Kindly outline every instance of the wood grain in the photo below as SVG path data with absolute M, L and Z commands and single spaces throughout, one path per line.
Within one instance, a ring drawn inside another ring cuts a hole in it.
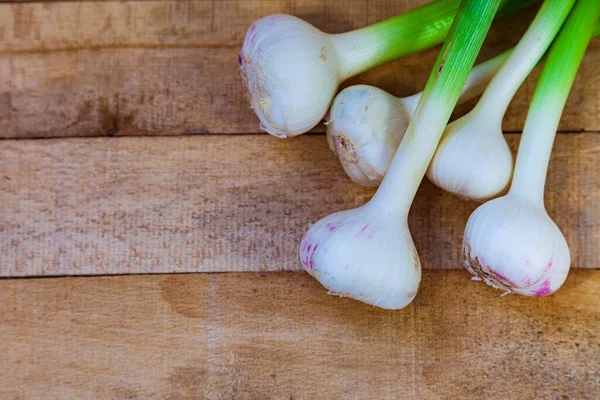
M 216 271 L 272 271 L 301 269 L 297 252 L 299 241 L 309 224 L 333 212 L 362 205 L 374 192 L 354 184 L 345 176 L 321 135 L 309 135 L 293 140 L 279 140 L 266 135 L 222 136 L 115 138 L 0 141 L 0 276 L 11 276 L 144 273 Z M 571 249 L 574 268 L 598 268 L 600 233 L 600 180 L 600 165 L 597 161 L 600 150 L 600 134 L 559 134 L 557 140 L 547 183 L 546 207 L 565 234 Z M 464 225 L 476 204 L 461 201 L 441 191 L 426 181 L 422 186 L 412 208 L 409 222 L 424 268 L 461 268 L 460 248 Z M 506 135 L 512 147 L 516 148 L 519 134 Z
M 10 280 L 0 280 L 0 350 L 3 366 L 0 370 L 0 397 L 7 399 L 51 398 L 72 399 L 94 398 L 129 399 L 483 399 L 596 399 L 600 397 L 600 310 L 596 301 L 600 295 L 600 271 L 572 271 L 563 288 L 549 298 L 499 297 L 498 292 L 470 279 L 465 271 L 426 271 L 417 299 L 404 310 L 389 312 L 346 299 L 329 296 L 319 284 L 304 273 L 234 274 L 212 274 Z
M 314 0 L 305 2 L 242 0 L 223 1 L 136 1 L 64 2 L 0 4 L 0 137 L 20 138 L 68 136 L 139 135 L 177 135 L 207 133 L 241 133 L 258 131 L 258 121 L 249 108 L 237 69 L 236 58 L 246 30 L 253 20 L 268 14 L 284 12 L 300 16 L 327 32 L 342 32 L 361 27 L 423 4 L 426 0 L 391 2 L 383 0 L 327 2 Z M 595 88 L 600 84 L 600 47 L 596 41 L 592 45 L 584 61 L 561 124 L 563 131 L 599 130 L 600 94 Z M 345 84 L 366 83 L 381 87 L 397 95 L 407 95 L 421 90 L 436 56 L 436 48 L 362 74 Z M 495 24 L 488 38 L 481 58 L 487 58 L 516 43 L 535 10 L 529 10 Z M 520 132 L 536 79 L 534 74 L 522 87 L 506 117 L 505 130 Z M 472 103 L 458 109 L 463 114 Z M 322 125 L 314 131 L 324 131 Z

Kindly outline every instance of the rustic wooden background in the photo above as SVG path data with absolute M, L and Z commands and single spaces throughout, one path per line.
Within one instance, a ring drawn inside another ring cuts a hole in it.
M 319 284 L 300 271 L 296 247 L 308 224 L 330 213 L 364 203 L 374 192 L 351 184 L 327 147 L 322 125 L 301 138 L 280 140 L 258 132 L 258 122 L 247 104 L 235 61 L 247 28 L 257 17 L 280 12 L 298 15 L 331 34 L 358 28 L 423 4 L 427 0 L 280 0 L 160 0 L 90 1 L 0 1 L 0 239 L 0 278 L 188 272 L 240 272 L 225 274 L 111 276 L 13 279 L 0 280 L 0 398 L 231 399 L 394 398 L 600 399 L 600 273 L 599 268 L 600 243 L 600 39 L 591 44 L 566 107 L 551 163 L 546 197 L 547 209 L 565 233 L 572 252 L 574 270 L 560 292 L 544 300 L 497 296 L 498 292 L 471 281 L 461 267 L 459 249 L 463 226 L 476 204 L 459 201 L 424 181 L 409 220 L 425 270 L 419 297 L 407 309 L 391 313 L 328 295 Z M 421 90 L 438 51 L 434 49 L 367 72 L 346 83 L 372 83 L 402 97 Z M 515 44 L 536 11 L 532 8 L 495 23 L 479 58 L 484 60 Z M 511 148 L 516 149 L 538 70 L 522 86 L 506 116 L 504 126 Z M 473 102 L 458 108 L 456 115 L 466 112 Z

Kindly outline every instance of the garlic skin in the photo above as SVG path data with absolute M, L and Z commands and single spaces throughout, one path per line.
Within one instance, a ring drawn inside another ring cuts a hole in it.
M 508 195 L 492 200 L 480 206 L 469 218 L 463 240 L 463 250 L 466 268 L 475 276 L 479 277 L 492 287 L 527 296 L 547 296 L 559 289 L 567 277 L 570 267 L 570 253 L 565 238 L 557 226 L 548 215 L 543 206 L 518 195 L 510 193 Z
M 319 221 L 310 228 L 303 238 L 300 247 L 300 257 L 304 269 L 328 289 L 330 294 L 348 297 L 385 309 L 401 309 L 410 303 L 416 295 L 421 277 L 421 265 L 411 236 L 405 221 L 396 223 L 390 220 L 389 216 L 368 204 L 361 207 L 333 214 Z
M 331 108 L 327 125 L 327 139 L 336 154 L 345 172 L 354 182 L 364 186 L 376 187 L 380 183 L 384 176 L 411 120 L 412 115 L 420 97 L 398 98 L 378 88 L 367 85 L 356 85 L 347 88 L 340 92 L 335 98 Z
M 501 130 L 501 122 L 491 120 L 487 124 L 477 112 L 472 112 L 447 125 L 433 159 L 428 168 L 426 175 L 429 180 L 437 186 L 459 197 L 479 201 L 484 201 L 496 196 L 505 190 L 510 182 L 513 169 L 513 156 Z
M 261 121 L 261 128 L 273 135 L 282 138 L 299 135 L 311 129 L 323 118 L 340 82 L 338 56 L 328 35 L 301 19 L 286 14 L 276 14 L 259 19 L 252 24 L 247 32 L 241 52 L 238 59 L 242 76 L 249 91 L 251 106 Z

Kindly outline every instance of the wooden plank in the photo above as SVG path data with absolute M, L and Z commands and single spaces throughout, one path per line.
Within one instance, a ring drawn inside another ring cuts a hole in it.
M 258 131 L 258 124 L 245 99 L 245 91 L 237 70 L 236 58 L 247 27 L 260 16 L 280 12 L 294 13 L 328 32 L 341 32 L 361 27 L 407 10 L 425 2 L 421 0 L 398 2 L 361 0 L 336 2 L 316 0 L 306 2 L 231 0 L 222 2 L 204 1 L 127 1 L 0 4 L 0 137 L 104 136 L 109 135 L 177 135 L 199 133 L 241 133 Z M 595 41 L 585 59 L 561 123 L 562 131 L 599 130 L 600 94 L 595 88 L 600 84 L 600 45 Z M 397 95 L 407 95 L 421 90 L 436 56 L 437 48 L 376 69 L 350 80 L 347 84 L 365 83 L 379 86 Z M 530 10 L 496 23 L 482 52 L 482 58 L 488 58 L 515 43 L 535 10 Z M 506 117 L 505 130 L 520 132 L 536 79 L 534 73 L 520 91 Z M 459 108 L 463 114 L 472 104 Z M 323 133 L 323 125 L 314 130 Z
M 386 0 L 374 0 L 367 5 L 366 0 L 333 2 L 314 0 L 299 2 L 288 2 L 281 0 L 258 1 L 250 0 L 189 1 L 185 0 L 133 1 L 121 1 L 49 3 L 3 4 L 0 18 L 3 28 L 1 36 L 0 51 L 13 53 L 36 52 L 50 52 L 54 50 L 65 50 L 131 47 L 184 47 L 239 47 L 250 24 L 262 16 L 281 12 L 285 12 L 304 17 L 320 28 L 329 32 L 341 32 L 358 28 L 408 10 L 428 2 L 428 0 L 411 0 L 392 3 Z
M 0 239 L 0 276 L 9 276 L 191 272 L 300 270 L 297 245 L 309 224 L 328 214 L 365 203 L 374 192 L 352 183 L 344 174 L 321 135 L 309 135 L 293 140 L 282 141 L 265 135 L 205 136 L 169 138 L 115 138 L 0 141 Z M 547 209 L 564 232 L 570 245 L 574 267 L 599 268 L 600 217 L 597 205 L 600 201 L 600 165 L 597 160 L 600 149 L 600 134 L 559 134 L 553 155 L 547 186 Z M 460 248 L 464 226 L 476 204 L 460 201 L 425 181 L 411 210 L 409 224 L 425 268 L 461 268 Z M 514 150 L 520 135 L 510 134 L 506 136 Z
M 214 274 L 6 280 L 0 281 L 0 300 L 2 316 L 0 350 L 3 360 L 0 372 L 0 397 L 7 399 L 25 398 L 200 399 L 395 399 L 484 398 L 497 399 L 596 399 L 600 397 L 600 309 L 597 303 L 600 292 L 600 271 L 572 271 L 562 290 L 547 298 L 499 297 L 497 291 L 470 280 L 465 271 L 426 271 L 417 299 L 405 309 L 392 312 L 328 295 L 318 283 L 304 273 L 236 274 Z

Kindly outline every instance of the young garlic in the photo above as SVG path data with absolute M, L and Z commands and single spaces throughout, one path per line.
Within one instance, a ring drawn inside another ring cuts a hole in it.
M 376 202 L 372 201 L 359 208 L 336 213 L 322 219 L 312 226 L 302 239 L 300 250 L 301 261 L 305 270 L 329 290 L 330 294 L 351 298 L 386 309 L 400 309 L 409 304 L 416 296 L 421 277 L 421 265 L 404 216 L 400 210 L 387 209 Z
M 300 258 L 305 270 L 325 286 L 330 293 L 348 297 L 386 309 L 399 309 L 409 304 L 416 295 L 421 277 L 421 264 L 408 228 L 407 217 L 413 199 L 453 109 L 501 0 L 464 0 L 439 55 L 413 119 L 394 157 L 387 174 L 375 195 L 368 203 L 358 208 L 333 214 L 315 223 L 303 237 L 300 247 Z
M 570 255 L 567 243 L 559 229 L 546 212 L 543 199 L 547 170 L 554 139 L 563 108 L 595 23 L 600 15 L 600 4 L 595 0 L 579 0 L 550 50 L 547 61 L 538 83 L 527 118 L 518 154 L 513 181 L 507 195 L 490 201 L 480 206 L 470 217 L 464 234 L 463 249 L 467 270 L 493 287 L 528 296 L 545 296 L 553 293 L 562 285 L 568 274 L 570 266 Z
M 482 201 L 496 196 L 506 189 L 511 177 L 513 164 L 512 155 L 502 131 L 502 120 L 510 102 L 519 87 L 544 54 L 566 18 L 575 0 L 556 1 L 552 0 L 545 0 L 534 20 L 512 53 L 493 78 L 476 106 L 471 112 L 448 125 L 427 173 L 429 180 L 441 188 L 463 198 Z
M 494 199 L 480 206 L 470 217 L 465 232 L 463 242 L 463 251 L 467 270 L 494 288 L 527 296 L 545 296 L 554 292 L 564 283 L 570 267 L 570 252 L 564 236 L 547 213 L 542 202 L 534 201 L 528 196 L 516 189 L 511 189 L 510 193 L 502 197 Z
M 251 106 L 261 121 L 261 128 L 278 137 L 296 136 L 306 132 L 316 125 L 324 116 L 341 82 L 350 77 L 379 65 L 432 47 L 443 42 L 461 0 L 436 0 L 403 14 L 364 28 L 341 34 L 326 34 L 305 21 L 289 15 L 281 14 L 268 16 L 255 21 L 248 30 L 238 59 L 242 76 L 249 91 Z M 505 14 L 528 5 L 533 0 L 504 0 L 502 10 Z
M 327 138 L 331 148 L 337 156 L 347 175 L 356 183 L 366 186 L 378 186 L 383 178 L 411 120 L 423 92 L 402 98 L 396 97 L 378 88 L 367 85 L 355 85 L 342 90 L 335 98 L 330 110 L 327 126 Z M 481 94 L 487 84 L 510 54 L 510 50 L 473 68 L 459 98 L 460 104 Z

